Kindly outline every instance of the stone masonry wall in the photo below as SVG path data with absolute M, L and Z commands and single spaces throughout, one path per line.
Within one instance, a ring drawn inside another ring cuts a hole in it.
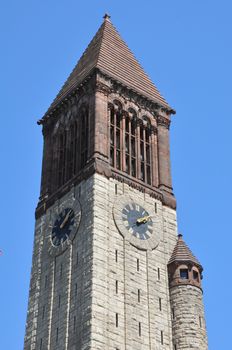
M 109 180 L 100 175 L 94 174 L 94 215 L 93 238 L 92 323 L 91 349 L 98 350 L 145 350 L 172 349 L 172 339 L 171 316 L 167 270 L 167 264 L 176 242 L 176 212 L 162 205 L 162 203 L 139 191 L 114 180 Z M 115 224 L 113 213 L 113 206 L 122 196 L 133 200 L 139 204 L 145 202 L 153 208 L 154 215 L 158 218 L 160 230 L 153 233 L 159 236 L 160 242 L 157 248 L 153 250 L 141 250 L 131 245 L 119 232 Z M 139 260 L 139 270 L 137 266 Z
M 162 203 L 141 192 L 114 180 L 110 180 L 100 175 L 96 174 L 77 186 L 47 210 L 46 214 L 36 221 L 36 226 L 27 325 L 24 350 L 168 350 L 172 350 L 172 339 L 171 316 L 167 270 L 167 264 L 176 242 L 176 214 L 174 210 L 164 207 Z M 118 231 L 113 215 L 113 209 L 121 195 L 138 203 L 146 203 L 152 208 L 159 224 L 159 230 L 153 233 L 159 237 L 160 243 L 154 250 L 141 250 L 130 244 Z M 82 210 L 82 215 L 80 225 L 72 244 L 62 254 L 52 257 L 49 253 L 51 227 L 54 223 L 54 211 L 58 208 L 65 208 L 69 200 L 74 197 L 79 199 Z
M 173 342 L 175 346 L 174 349 L 177 350 L 187 350 L 191 349 L 196 350 L 208 350 L 206 331 L 205 321 L 204 314 L 204 309 L 202 297 L 202 292 L 200 288 L 194 286 L 188 285 L 182 285 L 180 286 L 176 286 L 170 289 L 170 295 L 172 312 L 173 334 Z
M 90 349 L 91 329 L 91 294 L 92 272 L 92 256 L 93 194 L 92 190 L 93 186 L 93 179 L 91 178 L 83 182 L 48 209 L 45 215 L 38 219 L 36 223 L 32 269 L 26 331 L 24 350 L 86 350 Z M 52 257 L 49 253 L 51 226 L 55 223 L 51 220 L 52 215 L 59 205 L 60 208 L 65 208 L 69 200 L 74 197 L 78 198 L 81 204 L 82 210 L 82 217 L 79 229 L 73 242 L 62 254 Z

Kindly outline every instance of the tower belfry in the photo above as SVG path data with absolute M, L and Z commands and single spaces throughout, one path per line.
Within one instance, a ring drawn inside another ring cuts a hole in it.
M 171 115 L 175 113 L 146 74 L 111 22 L 110 17 L 107 13 L 101 26 L 46 113 L 38 122 L 43 128 L 44 144 L 40 198 L 36 210 L 36 221 L 30 290 L 24 350 L 143 350 L 172 349 L 177 350 L 192 349 L 207 350 L 207 344 L 201 284 L 202 267 L 179 235 L 177 240 L 176 203 L 172 188 L 169 147 L 169 130 Z

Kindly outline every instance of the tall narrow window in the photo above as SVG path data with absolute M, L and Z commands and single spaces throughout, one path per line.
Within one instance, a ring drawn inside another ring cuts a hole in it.
M 125 155 L 126 171 L 129 175 L 131 170 L 130 158 L 131 150 L 130 133 L 130 121 L 129 117 L 126 117 L 125 124 Z
M 172 318 L 174 321 L 175 317 L 175 310 L 176 309 L 172 308 Z
M 162 301 L 160 297 L 159 300 L 159 310 L 162 311 Z
M 137 259 L 137 271 L 139 271 L 140 267 L 139 259 Z
M 74 173 L 74 161 L 75 147 L 74 149 L 75 141 L 75 126 L 73 123 L 70 127 L 70 139 L 69 146 L 67 152 L 67 160 L 68 166 L 67 177 L 67 181 L 73 177 Z
M 80 123 L 78 119 L 74 124 L 74 149 L 73 170 L 74 174 L 77 174 L 80 169 L 78 162 L 79 163 L 80 142 L 79 138 L 80 134 L 80 130 L 79 125 Z M 79 189 L 80 191 L 80 188 Z
M 134 117 L 131 122 L 131 175 L 134 177 L 138 176 L 137 175 L 136 165 L 137 165 L 136 159 L 137 155 L 136 145 L 137 141 L 136 128 L 136 121 Z
M 117 295 L 118 293 L 118 280 L 116 280 L 115 285 L 115 291 Z
M 84 167 L 87 161 L 88 156 L 88 152 L 89 134 L 89 121 L 88 110 L 87 108 L 83 108 L 80 114 L 80 119 L 81 123 L 80 128 L 81 136 L 80 141 L 81 155 L 81 159 L 80 164 L 81 168 Z
M 115 261 L 118 262 L 118 250 L 115 250 Z
M 125 120 L 125 158 L 126 172 L 136 178 L 136 127 L 135 112 L 134 112 L 129 113 L 133 116 L 129 117 L 128 115 Z
M 161 331 L 161 344 L 163 345 L 164 342 L 163 331 Z
M 145 182 L 149 184 L 151 184 L 151 157 L 150 136 L 150 130 L 147 122 L 147 124 L 140 125 L 140 179 Z
M 116 150 L 116 168 L 120 170 L 121 168 L 121 117 L 119 112 L 117 112 L 115 117 L 116 117 Z
M 115 164 L 115 123 L 114 108 L 112 107 L 111 106 L 109 110 L 110 116 L 110 163 L 114 168 Z
M 42 350 L 43 339 L 41 337 L 40 341 L 40 345 L 39 350 Z
M 202 318 L 203 317 L 199 316 L 199 325 L 201 329 L 202 327 Z
M 115 317 L 116 327 L 118 327 L 118 313 L 116 313 Z
M 121 109 L 118 104 L 114 106 L 110 106 L 109 113 L 110 111 L 110 164 L 117 169 L 121 170 L 122 166 L 122 128 Z
M 65 150 L 66 140 L 66 136 L 65 132 L 64 132 L 59 135 L 59 151 L 58 168 L 58 187 L 62 186 L 64 184 L 65 172 Z
M 141 336 L 141 322 L 139 322 L 139 336 Z
M 145 182 L 145 142 L 144 138 L 145 130 L 143 126 L 140 126 L 140 179 Z
M 140 289 L 138 289 L 138 302 L 140 302 L 140 298 L 141 294 Z
M 160 268 L 157 269 L 157 275 L 159 281 L 160 279 Z

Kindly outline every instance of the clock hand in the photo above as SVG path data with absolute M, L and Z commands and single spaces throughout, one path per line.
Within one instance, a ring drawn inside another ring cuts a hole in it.
M 60 229 L 62 229 L 65 225 L 68 220 L 70 215 L 72 211 L 71 208 L 70 210 L 66 215 L 63 221 L 60 226 Z
M 151 217 L 149 216 L 151 215 L 147 215 L 147 216 L 139 218 L 136 220 L 136 224 L 146 223 Z

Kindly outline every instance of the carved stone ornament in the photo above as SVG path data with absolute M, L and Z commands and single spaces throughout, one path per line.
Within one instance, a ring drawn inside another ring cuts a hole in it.
M 163 126 L 168 129 L 169 129 L 170 125 L 170 120 L 164 117 L 159 115 L 157 118 L 157 124 Z
M 95 91 L 97 92 L 101 92 L 102 93 L 106 96 L 108 96 L 109 95 L 111 91 L 110 87 L 101 82 L 97 82 L 95 87 Z

